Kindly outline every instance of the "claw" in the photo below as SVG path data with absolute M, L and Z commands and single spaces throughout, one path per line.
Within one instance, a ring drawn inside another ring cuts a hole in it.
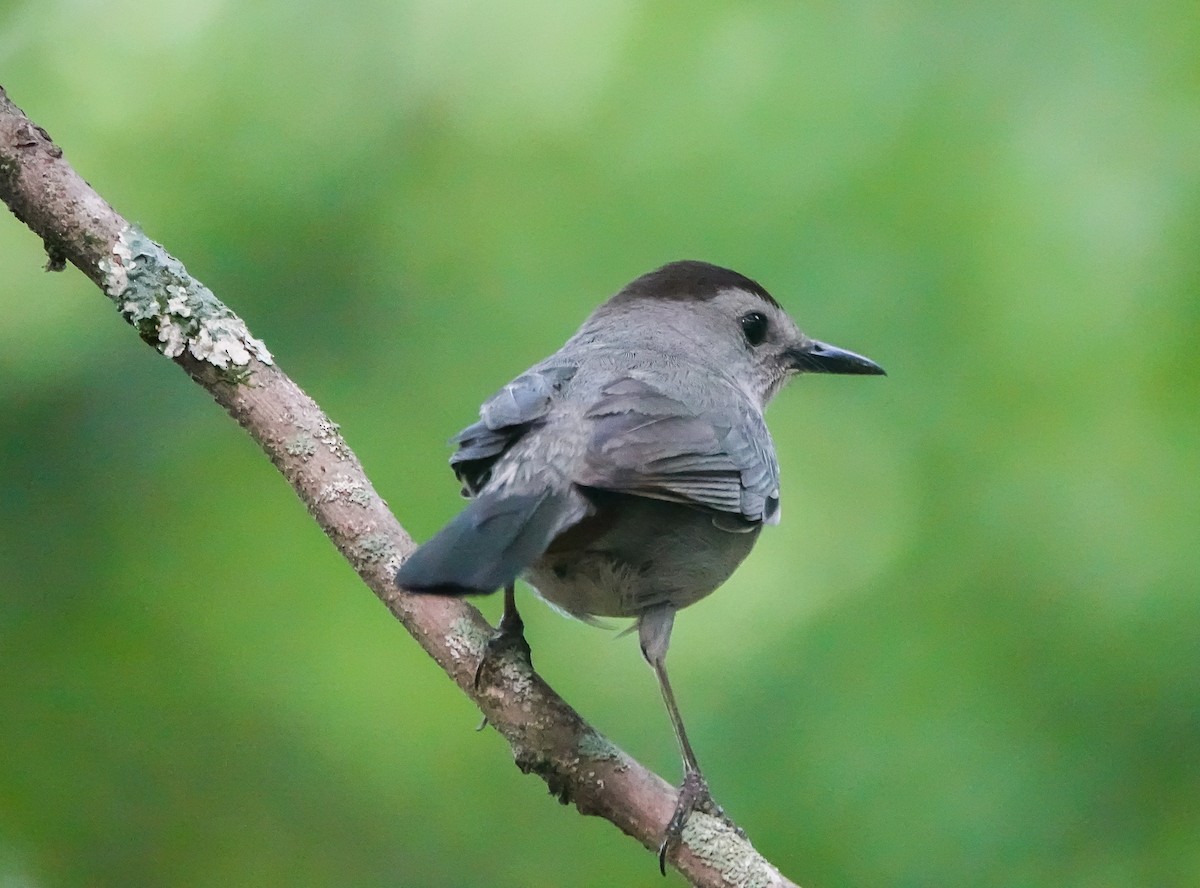
M 713 800 L 706 781 L 699 770 L 687 770 L 679 792 L 679 799 L 673 814 L 664 831 L 664 837 L 658 849 L 658 858 L 660 871 L 665 877 L 667 860 L 678 848 L 682 838 L 683 829 L 692 813 L 698 811 L 717 817 L 732 826 L 724 812 Z
M 482 656 L 477 666 L 474 677 L 474 687 L 477 692 L 482 687 L 484 672 L 493 668 L 503 657 L 512 656 L 531 666 L 531 651 L 523 633 L 523 626 L 513 631 L 502 624 L 489 638 Z
M 524 636 L 524 624 L 516 607 L 513 587 L 510 583 L 505 590 L 504 610 L 497 628 L 489 638 L 482 656 L 476 668 L 473 685 L 476 692 L 480 689 L 483 674 L 487 668 L 505 655 L 513 655 L 531 667 L 531 650 Z

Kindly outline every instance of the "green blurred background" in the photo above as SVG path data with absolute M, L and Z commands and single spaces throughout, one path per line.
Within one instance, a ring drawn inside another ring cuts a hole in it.
M 560 344 L 594 305 L 633 276 L 673 258 L 706 258 L 757 277 L 817 336 L 868 354 L 889 369 L 888 379 L 809 378 L 791 387 L 769 411 L 784 475 L 784 519 L 722 591 L 681 615 L 671 655 L 677 693 L 717 797 L 789 876 L 806 886 L 1185 886 L 1200 880 L 1200 250 L 1200 20 L 1193 2 L 635 4 L 380 2 L 8 2 L 0 12 L 0 81 L 96 188 L 228 301 L 337 422 L 408 530 L 424 539 L 460 507 L 444 444 L 495 388 Z M 250 440 L 185 376 L 146 347 L 77 271 L 46 275 L 39 241 L 11 217 L 0 233 L 0 886 L 661 885 L 652 856 L 606 824 L 558 808 L 538 780 L 518 774 L 503 744 L 354 577 Z M 534 602 L 524 607 L 538 667 L 600 730 L 673 781 L 679 772 L 669 726 L 635 640 L 566 621 Z

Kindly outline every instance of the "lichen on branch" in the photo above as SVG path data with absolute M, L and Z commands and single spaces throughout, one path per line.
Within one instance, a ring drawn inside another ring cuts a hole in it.
M 273 358 L 263 342 L 250 334 L 244 322 L 232 312 L 205 286 L 189 274 L 183 264 L 145 234 L 135 224 L 122 229 L 108 256 L 99 261 L 104 290 L 143 339 L 167 357 L 174 358 L 186 353 L 221 370 L 232 370 L 248 366 L 252 358 L 271 365 Z

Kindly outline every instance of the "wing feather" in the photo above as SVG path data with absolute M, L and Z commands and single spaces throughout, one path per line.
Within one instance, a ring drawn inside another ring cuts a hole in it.
M 494 463 L 529 430 L 544 420 L 550 410 L 553 399 L 563 386 L 573 378 L 577 369 L 573 364 L 535 368 L 518 377 L 486 401 L 480 408 L 480 419 L 460 432 L 450 441 L 459 448 L 450 458 L 451 466 L 464 486 L 464 494 L 474 494 L 486 484 Z
M 627 375 L 606 386 L 585 417 L 592 423 L 589 449 L 579 484 L 700 506 L 755 522 L 777 523 L 779 474 L 771 440 L 761 416 L 745 397 L 731 388 L 723 408 L 694 409 L 643 380 Z

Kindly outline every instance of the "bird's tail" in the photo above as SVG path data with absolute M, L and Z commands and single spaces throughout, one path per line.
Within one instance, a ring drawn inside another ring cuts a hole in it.
M 486 594 L 512 583 L 521 571 L 543 554 L 557 535 L 586 516 L 590 510 L 587 500 L 573 486 L 560 491 L 548 489 L 528 494 L 502 492 L 484 493 L 475 498 L 461 513 L 407 559 L 396 573 L 396 584 L 410 591 L 452 595 Z

